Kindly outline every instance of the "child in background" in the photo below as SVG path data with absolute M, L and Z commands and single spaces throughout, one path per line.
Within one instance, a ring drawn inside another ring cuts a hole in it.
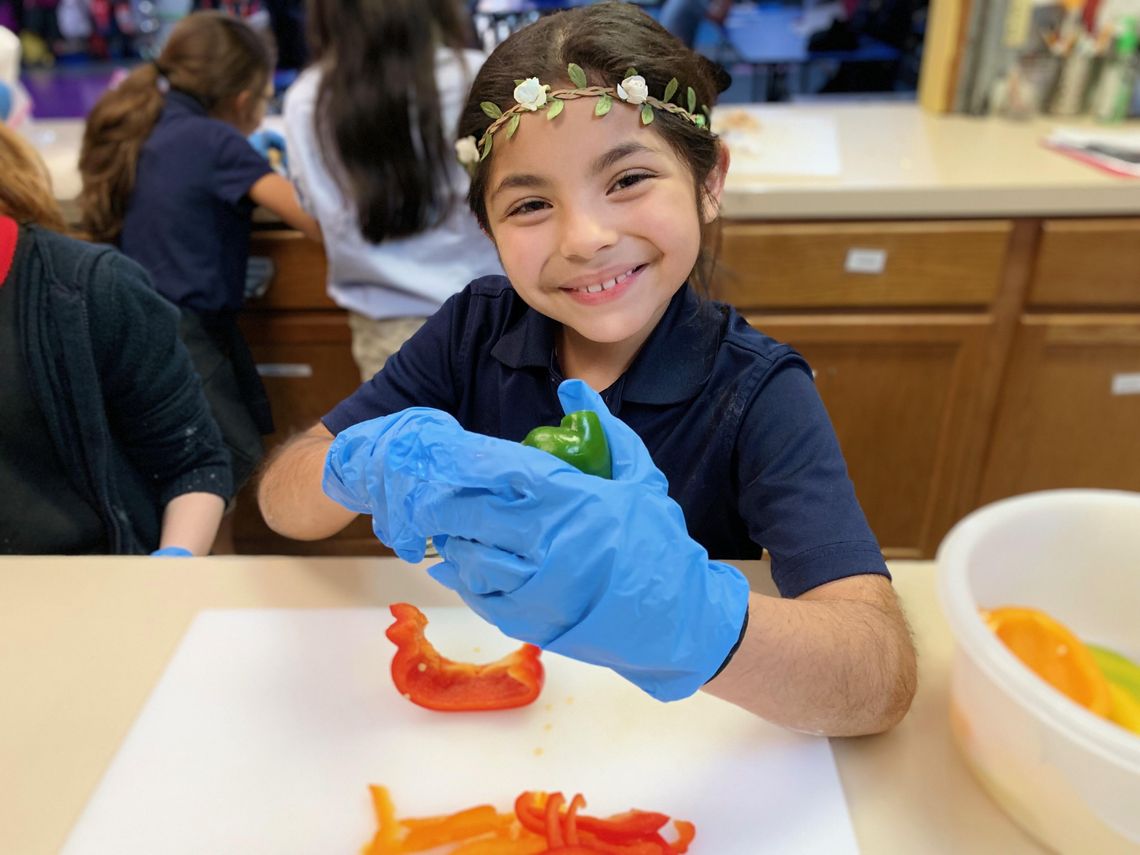
M 701 689 L 791 728 L 827 735 L 861 735 L 888 729 L 907 711 L 915 688 L 915 653 L 880 550 L 859 506 L 834 434 L 802 356 L 756 331 L 732 307 L 700 298 L 702 228 L 716 220 L 730 155 L 709 128 L 708 108 L 726 83 L 711 66 L 633 5 L 605 3 L 551 15 L 511 35 L 491 54 L 474 83 L 458 128 L 477 154 L 468 203 L 497 246 L 507 277 L 482 277 L 444 305 L 379 374 L 282 450 L 265 471 L 258 498 L 269 526 L 290 537 L 317 538 L 336 532 L 358 513 L 370 513 L 378 536 L 406 560 L 420 560 L 431 536 L 444 560 L 427 571 L 505 634 L 582 661 L 609 667 L 660 700 L 679 699 Z M 531 428 L 584 408 L 597 412 L 609 442 L 614 472 L 611 480 L 581 473 L 549 454 L 518 443 Z M 743 573 L 722 559 L 757 559 L 767 549 L 780 598 L 751 593 Z
M 272 90 L 273 59 L 268 44 L 245 23 L 217 12 L 199 12 L 178 22 L 157 61 L 137 68 L 113 90 L 104 94 L 88 118 L 80 158 L 82 223 L 95 240 L 114 241 L 149 273 L 157 291 L 181 309 L 181 332 L 232 457 L 235 488 L 240 489 L 264 454 L 260 435 L 272 432 L 270 406 L 249 350 L 237 326 L 236 313 L 242 307 L 253 208 L 260 204 L 316 240 L 320 229 L 300 207 L 289 181 L 275 173 L 245 138 L 259 126 Z
M 354 356 L 364 381 L 370 379 L 410 335 L 453 294 L 479 275 L 502 272 L 493 248 L 462 201 L 469 178 L 456 161 L 451 139 L 469 85 L 485 56 L 467 49 L 469 19 L 459 0 L 317 0 L 309 5 L 310 42 L 315 62 L 286 93 L 285 112 L 291 176 L 305 205 L 320 221 L 328 264 L 328 294 L 349 313 Z
M 39 554 L 147 553 L 170 555 L 208 554 L 232 488 L 228 457 L 186 352 L 177 337 L 178 312 L 154 292 L 143 270 L 112 248 L 92 246 L 64 236 L 63 218 L 55 203 L 45 168 L 29 145 L 0 122 L 0 304 L 0 398 L 5 404 L 0 430 L 0 553 Z

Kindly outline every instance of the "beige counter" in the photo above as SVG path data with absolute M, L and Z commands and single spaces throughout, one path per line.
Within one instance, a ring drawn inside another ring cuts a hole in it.
M 1052 128 L 1081 122 L 1045 118 L 1029 122 L 926 114 L 913 104 L 884 102 L 840 105 L 754 105 L 719 109 L 713 121 L 738 154 L 730 173 L 722 211 L 727 219 L 794 219 L 1110 215 L 1140 215 L 1140 180 L 1115 177 L 1041 147 L 1040 141 Z M 57 196 L 72 217 L 80 185 L 76 164 L 83 129 L 81 120 L 43 120 L 27 131 L 49 164 Z M 1139 128 L 1140 121 L 1124 127 Z
M 404 599 L 426 606 L 458 604 L 456 597 L 398 559 L 237 557 L 190 560 L 159 560 L 143 558 L 0 558 L 0 811 L 0 852 L 39 855 L 57 852 L 195 614 L 202 608 L 281 607 L 379 607 Z M 1006 818 L 973 781 L 951 744 L 947 718 L 947 686 L 951 639 L 937 604 L 933 564 L 922 562 L 893 562 L 891 568 L 916 636 L 920 660 L 919 691 L 911 712 L 901 725 L 885 736 L 832 742 L 861 850 L 870 853 L 957 853 L 964 852 L 1039 853 L 1043 851 Z M 758 590 L 772 590 L 765 563 L 743 565 Z
M 726 127 L 731 152 L 734 135 L 743 141 L 737 148 L 742 154 L 730 171 L 722 211 L 728 219 L 770 219 L 1051 216 L 1098 214 L 1134 215 L 1140 213 L 1140 180 L 1113 176 L 1042 147 L 1041 141 L 1054 127 L 1083 124 L 1059 119 L 1042 119 L 1026 122 L 962 116 L 934 116 L 910 104 L 885 103 L 832 106 L 780 105 L 725 108 L 720 114 L 752 116 L 759 125 L 754 142 Z M 765 155 L 765 133 L 774 151 Z

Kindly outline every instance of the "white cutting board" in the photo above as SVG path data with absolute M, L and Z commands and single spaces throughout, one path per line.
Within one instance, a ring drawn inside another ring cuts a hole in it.
M 291 855 L 356 855 L 375 829 L 366 785 L 388 785 L 400 817 L 444 813 L 487 802 L 507 811 L 521 790 L 583 792 L 591 815 L 606 815 L 633 807 L 666 813 L 697 824 L 693 855 L 760 855 L 764 853 L 856 853 L 857 848 L 829 744 L 823 739 L 791 734 L 706 694 L 663 705 L 608 671 L 545 653 L 546 685 L 539 699 L 527 708 L 489 713 L 439 713 L 416 707 L 397 693 L 388 674 L 393 647 L 383 633 L 393 618 L 383 609 L 205 611 L 196 618 L 72 832 L 64 855 Z M 519 646 L 464 608 L 424 609 L 430 621 L 427 634 L 443 655 L 468 661 L 489 661 Z

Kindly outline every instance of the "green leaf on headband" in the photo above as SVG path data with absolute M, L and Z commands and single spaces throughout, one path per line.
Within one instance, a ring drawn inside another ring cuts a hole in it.
M 524 83 L 526 81 L 523 79 L 515 79 L 514 82 L 516 86 L 516 87 Z
M 567 68 L 568 76 L 577 88 L 587 88 L 587 78 L 585 73 L 581 67 L 574 63 L 569 63 Z
M 641 109 L 641 121 L 643 125 L 648 125 L 654 121 L 654 113 L 652 107 L 647 103 L 643 103 Z
M 493 102 L 488 101 L 484 101 L 479 104 L 482 110 L 490 119 L 497 119 L 502 116 L 502 112 L 498 105 Z
M 555 98 L 546 113 L 548 121 L 549 120 L 553 119 L 561 113 L 564 107 L 565 103 L 562 99 Z
M 521 116 L 519 113 L 516 113 L 511 116 L 506 125 L 506 134 L 508 138 L 512 138 L 518 127 Z
M 675 77 L 670 80 L 665 89 L 663 101 L 667 102 L 671 101 L 673 97 L 676 93 L 679 87 L 679 82 Z
M 706 127 L 706 120 L 704 114 L 698 114 L 694 116 L 694 123 L 697 127 L 702 128 Z
M 491 150 L 493 137 L 491 135 L 487 135 L 483 145 L 480 157 L 480 161 L 484 160 L 489 154 Z
M 595 107 L 595 116 L 603 116 L 611 110 L 613 102 L 612 98 L 608 93 L 602 95 L 598 100 Z
M 691 86 L 687 88 L 687 92 L 688 112 L 693 113 L 695 110 L 697 101 L 696 94 Z
M 623 79 L 626 79 L 630 77 L 637 76 L 638 72 L 634 67 L 629 67 L 626 71 Z

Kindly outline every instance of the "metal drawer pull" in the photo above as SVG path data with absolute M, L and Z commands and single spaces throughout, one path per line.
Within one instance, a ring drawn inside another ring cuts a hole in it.
M 258 374 L 263 377 L 284 378 L 309 378 L 313 376 L 313 369 L 310 364 L 298 363 L 258 363 L 257 368 Z
M 1140 394 L 1140 373 L 1119 373 L 1113 375 L 1111 389 L 1113 395 L 1135 395 Z
M 852 248 L 847 251 L 845 263 L 845 271 L 849 273 L 868 274 L 875 275 L 884 273 L 887 259 L 887 251 L 882 249 L 858 248 Z

